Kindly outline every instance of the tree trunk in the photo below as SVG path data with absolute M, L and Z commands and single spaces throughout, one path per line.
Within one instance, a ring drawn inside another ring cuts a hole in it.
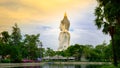
M 110 30 L 110 33 L 112 41 L 112 46 L 113 56 L 113 60 L 114 66 L 118 67 L 116 66 L 118 66 L 117 58 L 116 51 L 114 43 L 114 27 L 112 26 Z
M 116 18 L 116 22 L 120 27 L 120 17 L 119 14 Z

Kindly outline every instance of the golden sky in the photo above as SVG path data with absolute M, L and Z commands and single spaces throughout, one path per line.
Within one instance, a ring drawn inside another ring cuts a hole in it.
M 22 23 L 29 23 L 31 21 L 43 21 L 38 23 L 51 23 L 49 22 L 42 22 L 45 21 L 50 21 L 48 20 L 52 21 L 58 18 L 58 17 L 61 18 L 63 16 L 64 12 L 69 12 L 67 13 L 74 14 L 77 10 L 81 10 L 81 11 L 85 9 L 89 8 L 89 6 L 95 3 L 97 3 L 93 0 L 0 0 L 0 25 L 5 25 L 5 24 L 9 25 L 9 24 L 17 22 Z

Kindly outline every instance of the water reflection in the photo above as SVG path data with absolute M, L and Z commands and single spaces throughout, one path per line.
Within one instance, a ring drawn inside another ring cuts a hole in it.
M 45 64 L 41 66 L 31 66 L 19 67 L 14 67 L 15 68 L 101 68 L 102 65 L 68 65 L 56 64 Z M 12 67 L 12 68 L 13 68 L 13 67 Z

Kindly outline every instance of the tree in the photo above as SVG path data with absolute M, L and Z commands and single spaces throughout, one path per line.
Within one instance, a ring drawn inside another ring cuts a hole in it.
M 104 51 L 105 55 L 104 58 L 105 56 L 106 61 L 111 61 L 113 53 L 112 52 L 112 48 L 111 50 L 112 46 L 111 42 L 106 46 Z
M 10 35 L 10 39 L 11 51 L 10 56 L 11 54 L 11 60 L 12 58 L 13 62 L 20 62 L 22 57 L 22 52 L 21 54 L 22 47 L 21 49 L 22 44 L 21 46 L 22 41 L 21 43 L 22 38 L 21 31 L 17 24 L 15 22 L 15 24 L 12 28 L 12 34 Z
M 8 44 L 9 42 L 10 35 L 9 34 L 7 31 L 3 31 L 2 33 L 1 31 L 2 36 L 1 39 L 2 43 L 4 43 Z
M 105 51 L 106 47 L 107 47 L 105 42 L 101 43 L 103 44 L 97 45 L 95 48 L 96 53 L 97 51 L 98 57 L 96 58 L 99 58 L 99 61 L 105 61 Z
M 38 54 L 40 58 L 44 57 L 45 55 L 45 49 L 43 48 L 38 48 Z
M 114 37 L 116 48 L 115 46 L 116 51 L 117 59 L 120 63 L 120 26 L 116 28 L 117 31 Z
M 85 46 L 77 44 L 73 45 L 67 48 L 67 50 L 63 52 L 68 52 L 64 54 L 67 54 L 67 56 L 71 56 L 75 57 L 76 60 L 80 60 L 82 55 L 83 55 L 83 51 L 84 47 Z
M 8 59 L 13 62 L 22 62 L 20 61 L 24 58 L 28 58 L 27 57 L 30 59 L 34 59 L 38 58 L 38 55 L 39 57 L 41 52 L 40 51 L 41 49 L 43 55 L 44 49 L 45 48 L 38 48 L 38 42 L 40 42 L 39 37 L 40 35 L 39 34 L 35 35 L 30 35 L 26 34 L 25 37 L 25 39 L 22 39 L 22 37 L 20 29 L 17 25 L 16 23 L 12 28 L 12 32 L 10 36 L 8 32 L 9 31 L 4 31 L 0 33 L 0 55 L 2 56 L 2 60 L 6 60 L 6 58 L 8 56 L 10 57 L 8 58 L 7 59 Z
M 103 33 L 108 34 L 110 34 L 112 41 L 113 55 L 114 59 L 113 57 L 114 61 L 114 65 L 117 66 L 117 58 L 114 42 L 114 36 L 117 31 L 116 28 L 118 24 L 120 27 L 120 8 L 119 3 L 120 5 L 120 0 L 97 0 L 98 4 L 98 5 L 95 10 L 96 20 L 95 19 L 96 23 L 96 24 L 99 29 L 102 28 L 103 25 L 103 31 L 102 29 Z
M 11 39 L 12 45 L 19 45 L 19 44 L 21 41 L 22 37 L 20 29 L 16 23 L 12 28 L 13 28 L 11 36 Z
M 92 52 L 93 54 L 93 46 L 91 45 L 85 45 L 84 44 L 83 53 L 85 57 L 86 58 L 91 61 L 92 56 L 93 58 Z
M 11 57 L 12 62 L 21 62 L 22 58 L 21 48 L 18 46 L 11 46 L 7 49 L 9 49 L 10 59 Z
M 8 32 L 9 31 L 3 31 L 2 33 L 1 31 L 0 44 L 0 55 L 2 56 L 3 60 L 5 56 L 10 55 L 10 48 L 9 41 L 10 43 L 9 39 L 10 41 L 10 36 Z
M 45 53 L 46 56 L 55 56 L 55 51 L 52 50 L 54 49 L 47 48 L 46 52 Z
M 27 51 L 25 54 L 26 54 L 26 57 L 27 55 L 29 59 L 34 59 L 38 57 L 38 53 L 37 55 L 38 49 L 37 42 L 41 41 L 39 39 L 40 34 L 39 36 L 39 34 L 35 35 L 30 35 L 26 34 L 25 37 L 24 41 L 24 45 Z

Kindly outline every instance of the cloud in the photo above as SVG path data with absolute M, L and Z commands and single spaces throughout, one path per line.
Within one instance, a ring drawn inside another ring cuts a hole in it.
M 79 9 L 78 8 L 82 10 L 83 9 L 84 9 L 90 5 L 90 3 L 94 3 L 94 1 L 92 0 L 86 0 L 88 1 L 84 0 L 86 1 L 82 0 L 74 0 L 76 1 L 70 0 L 33 0 L 35 1 L 31 0 L 2 0 L 0 3 L 0 10 L 3 10 L 1 11 L 0 12 L 1 16 L 3 17 L 3 16 L 7 18 L 9 18 L 15 20 L 21 21 L 25 22 L 23 21 L 36 20 L 49 20 L 53 19 L 52 20 L 56 19 L 56 16 L 60 16 L 66 11 L 73 13 L 71 12 L 73 9 L 74 11 Z M 42 23 L 41 21 L 40 23 Z
M 1 11 L 0 12 L 0 25 L 4 25 L 5 24 L 7 26 L 11 26 L 16 22 L 21 24 L 28 25 L 32 23 L 37 24 L 35 23 L 44 24 L 50 24 L 50 25 L 54 23 L 56 26 L 56 23 L 60 21 L 63 17 L 63 15 L 65 11 L 68 12 L 68 16 L 70 16 L 70 19 L 77 18 L 75 15 L 77 14 L 75 14 L 78 10 L 78 8 L 80 12 L 87 8 L 92 4 L 96 3 L 95 2 L 94 0 L 74 0 L 76 1 L 70 0 L 33 0 L 35 1 L 31 0 L 0 0 L 0 10 L 3 10 Z
M 106 41 L 106 43 L 109 43 L 110 37 L 108 35 L 104 35 L 101 31 L 97 30 L 87 30 L 81 29 L 77 29 L 72 32 L 71 33 L 71 44 L 76 44 L 74 43 L 83 44 L 88 44 L 96 46 L 97 45 L 101 43 L 103 43 L 103 41 Z

